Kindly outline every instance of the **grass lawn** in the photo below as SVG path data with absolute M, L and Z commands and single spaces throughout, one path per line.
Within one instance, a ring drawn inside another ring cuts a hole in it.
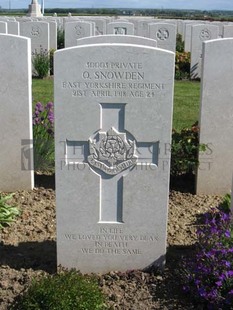
M 195 123 L 198 120 L 199 116 L 200 89 L 200 82 L 192 81 L 175 81 L 174 101 L 173 122 L 173 128 L 179 131 L 183 128 L 188 127 L 190 128 L 194 122 Z
M 174 104 L 173 127 L 175 129 L 178 131 L 185 127 L 191 127 L 198 119 L 199 114 L 200 88 L 200 82 L 190 81 L 175 81 Z M 46 103 L 54 100 L 53 91 L 53 79 L 51 78 L 42 80 L 38 79 L 33 79 L 33 107 L 37 101 L 38 102 Z
M 53 87 L 53 80 L 52 78 L 49 78 L 45 79 L 33 79 L 32 82 L 32 94 L 33 108 L 37 102 L 40 102 L 44 104 L 54 100 Z

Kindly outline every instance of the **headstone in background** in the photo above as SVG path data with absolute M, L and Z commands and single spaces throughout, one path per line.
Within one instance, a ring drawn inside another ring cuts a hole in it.
M 49 35 L 49 23 L 45 22 L 29 22 L 31 21 L 27 22 L 20 23 L 20 35 L 23 36 L 27 37 L 31 39 L 31 45 L 32 55 L 33 55 L 37 52 L 38 54 L 41 50 L 46 51 L 48 52 L 50 48 L 49 44 L 50 40 Z
M 211 25 L 207 24 L 204 24 L 200 25 L 196 25 L 192 26 L 191 35 L 191 56 L 190 75 L 192 79 L 194 79 L 201 78 L 202 64 L 202 43 L 206 41 L 216 39 L 218 38 L 219 28 L 216 26 Z
M 203 43 L 203 71 L 201 97 L 200 120 L 200 143 L 208 146 L 205 153 L 199 153 L 199 159 L 200 165 L 198 171 L 196 188 L 198 194 L 223 195 L 230 192 L 231 186 L 233 166 L 233 93 L 232 89 L 233 81 L 233 39 L 228 38 L 208 41 Z
M 79 21 L 75 21 L 77 22 L 66 22 L 65 25 L 65 45 L 66 49 L 68 47 L 76 46 L 77 39 L 83 38 L 84 37 L 88 37 L 93 35 L 92 28 L 93 30 L 93 26 L 91 22 Z
M 113 270 L 143 269 L 153 265 L 160 267 L 164 265 L 166 250 L 166 234 L 170 165 L 170 155 L 166 153 L 166 145 L 170 143 L 172 114 L 174 73 L 174 53 L 143 45 L 118 44 L 81 45 L 79 47 L 61 50 L 55 53 L 55 120 L 57 217 L 57 241 L 58 265 L 69 268 L 73 267 L 84 272 L 106 272 Z
M 233 38 L 233 25 L 224 25 L 223 30 L 223 38 Z
M 224 22 L 222 21 L 214 21 L 210 23 L 212 24 L 210 25 L 214 25 L 218 27 L 218 38 L 222 38 L 223 36 L 223 32 Z
M 112 22 L 107 24 L 107 34 L 122 35 L 134 35 L 134 24 L 132 23 L 122 21 L 118 21 L 116 22 Z
M 0 33 L 7 34 L 7 22 L 1 21 L 0 22 Z
M 106 20 L 102 19 L 96 19 L 94 20 L 95 24 L 95 34 L 96 36 L 99 35 L 97 36 L 101 35 L 105 35 L 106 33 Z
M 149 20 L 138 20 L 137 30 L 136 35 L 143 37 L 149 37 L 149 23 L 155 22 L 155 20 L 151 19 Z
M 184 27 L 184 51 L 186 52 L 190 52 L 191 50 L 191 39 L 192 25 L 193 27 L 196 23 L 197 24 L 197 20 L 196 22 L 192 22 L 186 23 L 184 25 L 185 29 Z M 199 25 L 201 23 L 199 22 L 198 22 Z
M 93 44 L 108 43 L 121 43 L 132 44 L 145 45 L 150 46 L 157 47 L 157 41 L 152 39 L 142 37 L 134 36 L 130 36 L 126 35 L 122 36 L 110 35 L 101 35 L 103 36 L 85 37 L 87 38 L 78 39 L 77 41 L 77 45 Z
M 0 128 L 0 191 L 10 192 L 18 190 L 31 190 L 34 186 L 33 155 L 32 130 L 32 115 L 31 76 L 31 53 L 30 40 L 26 38 L 22 38 L 18 36 L 0 34 L 0 39 Z
M 160 48 L 175 52 L 176 50 L 176 26 L 172 24 L 164 23 L 155 23 L 153 24 L 149 24 L 149 37 L 157 41 L 157 47 Z
M 49 35 L 50 41 L 49 43 L 50 49 L 57 50 L 57 23 L 54 21 L 47 21 L 49 24 Z
M 8 34 L 16 35 L 19 35 L 20 32 L 19 27 L 19 22 L 15 21 L 7 21 L 7 26 L 8 32 L 7 30 Z

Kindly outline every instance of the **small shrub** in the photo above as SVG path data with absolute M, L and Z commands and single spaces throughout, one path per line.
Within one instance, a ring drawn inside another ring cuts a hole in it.
M 183 174 L 194 174 L 198 166 L 198 150 L 205 151 L 205 145 L 199 145 L 199 128 L 197 122 L 189 129 L 183 129 L 179 132 L 173 130 L 172 138 L 171 153 L 171 172 L 170 172 L 172 176 L 177 176 Z
M 10 205 L 6 203 L 8 200 L 12 198 L 13 194 L 3 197 L 0 194 L 0 229 L 1 229 L 6 226 L 12 224 L 10 223 L 14 222 L 16 215 L 17 217 L 20 213 L 20 212 L 17 207 L 13 206 Z
M 60 49 L 64 48 L 64 43 L 65 37 L 64 30 L 60 29 L 58 29 L 57 34 L 57 48 Z
M 184 52 L 184 41 L 182 40 L 182 36 L 181 34 L 177 34 L 176 39 L 176 51 L 181 52 L 181 53 Z
M 50 75 L 53 75 L 54 73 L 54 54 L 55 50 L 53 49 L 51 49 L 49 54 L 50 62 Z
M 223 199 L 222 203 L 220 205 L 221 210 L 222 210 L 227 213 L 231 212 L 230 211 L 231 203 L 231 196 L 230 194 L 226 194 Z
M 190 52 L 178 52 L 177 50 L 176 54 L 175 65 L 175 79 L 181 80 L 182 79 L 189 79 L 190 77 L 190 65 L 191 59 Z
M 54 154 L 54 120 L 53 103 L 51 102 L 47 103 L 45 106 L 39 102 L 35 105 L 35 109 L 33 115 L 33 136 L 34 158 L 34 169 L 38 171 L 54 171 L 54 161 L 55 163 Z
M 50 67 L 50 60 L 48 51 L 44 50 L 41 48 L 39 52 L 35 51 L 35 52 L 32 58 L 33 69 L 35 72 L 36 76 L 37 76 L 42 79 L 48 76 Z
M 44 310 L 94 310 L 101 310 L 106 308 L 103 295 L 93 277 L 85 276 L 72 270 L 68 272 L 64 272 L 51 276 L 41 278 L 38 282 L 34 281 L 27 291 L 21 296 L 11 308 L 17 310 L 27 310 L 31 309 Z
M 213 208 L 212 211 L 205 215 L 204 225 L 197 230 L 198 242 L 195 253 L 191 258 L 187 259 L 182 263 L 181 270 L 182 277 L 184 284 L 184 290 L 189 293 L 193 297 L 195 301 L 200 302 L 208 307 L 206 309 L 233 309 L 233 223 L 231 220 L 230 212 L 223 212 Z

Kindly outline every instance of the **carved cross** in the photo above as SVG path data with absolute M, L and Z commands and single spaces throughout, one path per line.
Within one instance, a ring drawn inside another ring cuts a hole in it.
M 127 175 L 130 171 L 140 165 L 150 165 L 156 167 L 158 163 L 158 142 L 137 142 L 133 136 L 125 130 L 124 120 L 125 118 L 125 104 L 100 104 L 101 108 L 100 119 L 100 126 L 101 130 L 97 133 L 90 137 L 89 141 L 84 142 L 80 141 L 66 141 L 67 164 L 71 164 L 88 163 L 92 170 L 100 176 L 100 188 L 99 199 L 100 203 L 99 208 L 99 223 L 123 223 L 123 177 Z M 75 152 L 78 150 L 78 154 Z

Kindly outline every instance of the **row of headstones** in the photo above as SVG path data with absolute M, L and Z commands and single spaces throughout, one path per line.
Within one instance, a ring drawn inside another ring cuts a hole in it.
M 74 267 L 84 272 L 104 272 L 115 270 L 143 269 L 153 265 L 162 266 L 165 260 L 166 246 L 166 231 L 170 166 L 170 155 L 167 150 L 171 140 L 174 75 L 174 53 L 154 47 L 145 45 L 145 41 L 135 43 L 130 39 L 128 44 L 122 36 L 122 44 L 114 43 L 84 45 L 56 52 L 54 65 L 56 173 L 57 240 L 58 264 L 70 268 Z M 30 39 L 7 35 L 0 35 L 0 69 L 1 73 L 0 94 L 0 139 L 1 143 L 0 160 L 0 191 L 11 191 L 33 188 L 33 171 L 27 168 L 33 163 L 32 140 Z M 233 79 L 232 68 L 229 64 L 233 59 L 233 38 L 204 42 L 204 59 L 202 89 L 201 126 L 201 143 L 207 144 L 207 151 L 204 157 L 200 157 L 200 167 L 198 171 L 197 186 L 198 193 L 223 194 L 230 190 L 233 166 L 233 121 L 232 89 Z
M 220 23 L 210 23 L 190 22 L 184 23 L 184 29 L 183 33 L 185 44 L 185 51 L 191 51 L 191 66 L 190 68 L 191 78 L 201 78 L 202 62 L 202 43 L 207 40 L 216 39 L 220 37 L 233 37 L 233 26 Z M 130 23 L 125 21 L 111 22 L 107 23 L 106 20 L 98 19 L 91 21 L 78 20 L 75 18 L 67 18 L 63 20 L 65 32 L 65 47 L 70 47 L 84 43 L 77 41 L 82 38 L 98 35 L 109 34 L 134 35 L 135 31 L 136 23 Z M 25 22 L 25 20 L 22 21 L 19 28 L 19 22 L 10 20 L 6 22 L 0 21 L 0 33 L 19 34 L 31 38 L 32 42 L 32 52 L 43 50 L 57 49 L 57 23 L 53 20 L 47 18 L 45 22 Z M 175 21 L 159 22 L 154 20 L 145 21 L 135 20 L 137 23 L 137 36 L 148 37 L 157 41 L 157 47 L 169 50 L 175 52 L 176 46 L 176 36 L 178 25 Z
M 32 47 L 32 53 L 39 52 L 42 48 L 44 51 L 48 51 L 51 49 L 57 50 L 57 24 L 55 21 L 45 22 L 29 21 L 25 22 L 11 21 L 0 21 L 0 33 L 24 36 L 30 38 Z

